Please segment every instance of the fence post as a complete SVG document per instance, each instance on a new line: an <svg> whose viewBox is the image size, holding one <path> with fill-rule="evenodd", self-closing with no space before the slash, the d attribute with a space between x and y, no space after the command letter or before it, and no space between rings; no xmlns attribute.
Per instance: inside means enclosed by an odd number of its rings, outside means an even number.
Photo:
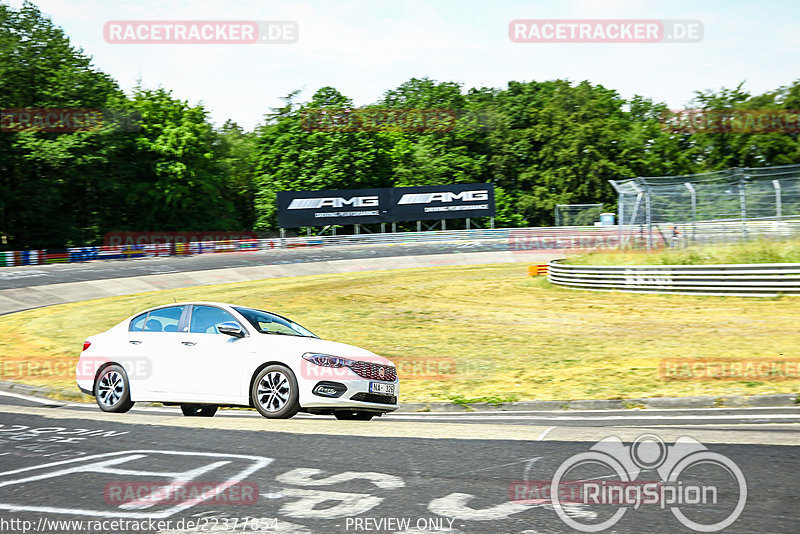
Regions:
<svg viewBox="0 0 800 534"><path fill-rule="evenodd" d="M740 174L739 186L740 208L741 215L742 221L742 236L744 240L748 240L747 219L747 211L745 187L745 181L748 175L741 175L741 169L736 169L737 174Z"/></svg>
<svg viewBox="0 0 800 534"><path fill-rule="evenodd" d="M777 180L772 180L773 185L775 189L776 209L776 214L778 221L782 221L782 207L781 186L780 181L776 179Z"/></svg>
<svg viewBox="0 0 800 534"><path fill-rule="evenodd" d="M649 185L645 185L645 200L646 222L648 230L647 239L647 250L652 250L653 247L652 236L653 231L652 224L651 197L651 189Z"/></svg>
<svg viewBox="0 0 800 534"><path fill-rule="evenodd" d="M694 243L696 236L696 225L697 215L696 210L697 206L696 197L696 190L694 186L691 182L687 182L684 184L690 192L691 196L691 205L692 227L692 243Z"/></svg>

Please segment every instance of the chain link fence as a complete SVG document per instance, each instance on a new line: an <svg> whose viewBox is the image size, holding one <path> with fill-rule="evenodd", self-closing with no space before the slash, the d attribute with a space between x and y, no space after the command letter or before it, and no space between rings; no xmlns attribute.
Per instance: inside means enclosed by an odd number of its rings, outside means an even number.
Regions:
<svg viewBox="0 0 800 534"><path fill-rule="evenodd" d="M661 246L676 247L707 243L743 241L756 238L785 238L800 234L800 165L755 168L740 168L701 174L666 177L639 177L627 180L610 181L618 194L618 216L621 247L652 248Z"/></svg>
<svg viewBox="0 0 800 534"><path fill-rule="evenodd" d="M600 221L600 216L603 211L603 204L557 204L555 208L555 226L592 226L595 222Z"/></svg>

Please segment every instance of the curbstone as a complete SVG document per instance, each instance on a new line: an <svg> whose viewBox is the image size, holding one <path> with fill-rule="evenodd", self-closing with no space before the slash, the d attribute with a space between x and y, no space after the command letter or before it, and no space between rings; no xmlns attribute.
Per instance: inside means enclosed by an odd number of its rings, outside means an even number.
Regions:
<svg viewBox="0 0 800 534"><path fill-rule="evenodd" d="M709 397L662 397L635 399L632 401L639 402L647 408L712 408L716 406L716 397L707 396Z"/></svg>
<svg viewBox="0 0 800 534"><path fill-rule="evenodd" d="M568 402L566 405L566 409L573 410L602 410L623 409L627 408L623 400L574 400Z"/></svg>
<svg viewBox="0 0 800 534"><path fill-rule="evenodd" d="M663 397L628 399L603 399L595 400L587 399L567 401L549 400L520 401L497 404L483 403L461 404L446 402L412 403L400 403L397 413L492 411L508 411L613 410L625 409L633 406L654 409L672 408L674 409L744 407L800 406L797 393L785 394L754 395L746 396L739 395L727 396ZM90 402L93 398L76 390L52 388L5 381L0 381L0 390L45 399L74 402ZM158 405L151 403L140 403L144 405Z"/></svg>

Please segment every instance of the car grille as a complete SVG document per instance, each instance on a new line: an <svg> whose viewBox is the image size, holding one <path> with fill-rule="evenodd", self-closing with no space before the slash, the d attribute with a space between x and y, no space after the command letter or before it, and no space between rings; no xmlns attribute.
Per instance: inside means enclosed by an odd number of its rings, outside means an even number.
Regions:
<svg viewBox="0 0 800 534"><path fill-rule="evenodd" d="M366 379L375 380L388 381L392 382L396 380L397 376L395 367L368 362L356 361L349 366L356 374ZM379 376L382 368L384 372L384 377Z"/></svg>
<svg viewBox="0 0 800 534"><path fill-rule="evenodd" d="M351 400L375 403L382 404L397 404L397 397L395 396L368 393L360 392L362 393L357 393L351 397Z"/></svg>

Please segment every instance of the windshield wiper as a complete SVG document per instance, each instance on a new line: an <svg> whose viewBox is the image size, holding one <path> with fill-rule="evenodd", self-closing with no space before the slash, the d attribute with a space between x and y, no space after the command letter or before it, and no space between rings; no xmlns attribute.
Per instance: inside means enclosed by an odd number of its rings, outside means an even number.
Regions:
<svg viewBox="0 0 800 534"><path fill-rule="evenodd" d="M261 330L262 333L278 335L283 335L295 337L303 337L296 334L292 334L283 332L271 331Z"/></svg>

